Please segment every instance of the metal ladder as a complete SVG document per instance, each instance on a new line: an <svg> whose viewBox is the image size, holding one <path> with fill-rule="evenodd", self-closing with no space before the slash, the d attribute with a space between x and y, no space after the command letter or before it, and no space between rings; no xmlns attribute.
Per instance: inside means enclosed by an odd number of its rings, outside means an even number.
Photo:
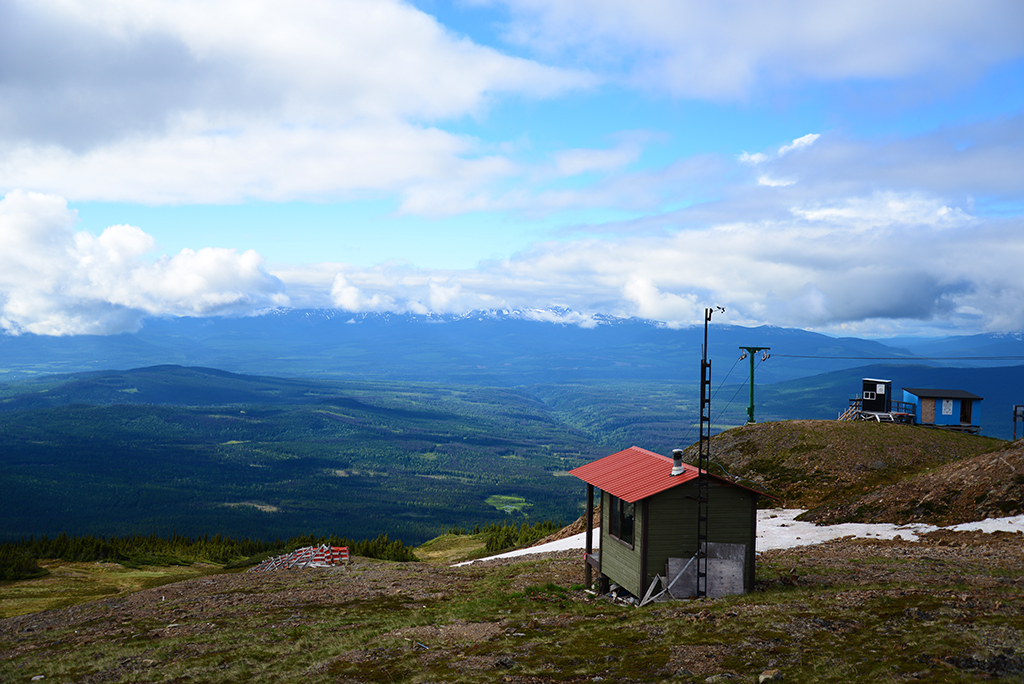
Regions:
<svg viewBox="0 0 1024 684"><path fill-rule="evenodd" d="M708 359L708 324L711 319L712 309L705 309L704 344L702 350L701 373L700 427L698 458L697 496L698 511L697 515L696 594L698 598L706 596L707 592L708 513L709 483L708 470L710 458L710 422L711 386L711 363Z"/></svg>

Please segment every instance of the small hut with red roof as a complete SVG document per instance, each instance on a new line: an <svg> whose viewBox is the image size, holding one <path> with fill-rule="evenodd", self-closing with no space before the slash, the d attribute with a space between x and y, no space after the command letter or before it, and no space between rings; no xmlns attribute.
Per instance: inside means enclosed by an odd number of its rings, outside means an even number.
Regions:
<svg viewBox="0 0 1024 684"><path fill-rule="evenodd" d="M592 569L597 570L602 594L613 582L637 598L644 597L657 577L666 585L676 580L670 594L677 597L694 595L695 579L687 582L686 565L697 553L698 470L695 466L635 446L569 471L587 483L588 510L592 509L595 489L600 490L601 520L598 550L594 549L589 515L587 533L586 578L589 587ZM754 587L757 502L762 493L709 473L708 506L708 541L707 596L749 592Z"/></svg>

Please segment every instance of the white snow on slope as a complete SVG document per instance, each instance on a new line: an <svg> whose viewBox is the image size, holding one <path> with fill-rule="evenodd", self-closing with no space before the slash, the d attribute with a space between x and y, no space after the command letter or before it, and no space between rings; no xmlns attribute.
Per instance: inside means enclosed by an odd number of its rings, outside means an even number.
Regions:
<svg viewBox="0 0 1024 684"><path fill-rule="evenodd" d="M861 538L918 540L918 535L940 529L955 531L982 531L988 533L999 531L1024 532L1024 515L986 520L941 528L925 524L904 525L851 523L819 526L812 523L794 520L804 509L767 509L758 511L757 552L775 549L790 548L821 543L834 539L851 536ZM577 535L538 546L513 551L477 560L489 560L585 548L585 532ZM595 529L593 539L595 549L598 543L599 529ZM455 566L468 565L477 561L468 561Z"/></svg>

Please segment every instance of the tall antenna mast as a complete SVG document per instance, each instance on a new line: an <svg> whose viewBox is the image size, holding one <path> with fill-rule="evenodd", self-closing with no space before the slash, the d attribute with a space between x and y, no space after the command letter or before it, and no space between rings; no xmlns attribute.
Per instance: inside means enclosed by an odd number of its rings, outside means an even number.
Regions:
<svg viewBox="0 0 1024 684"><path fill-rule="evenodd" d="M711 392L711 363L708 359L708 325L714 311L710 308L705 308L704 343L702 347L701 374L700 427L698 459L697 495L698 506L697 523L697 538L696 597L705 597L707 593L708 511L708 499L709 485L708 470L710 459L710 414ZM724 308L716 307L719 311L724 312Z"/></svg>

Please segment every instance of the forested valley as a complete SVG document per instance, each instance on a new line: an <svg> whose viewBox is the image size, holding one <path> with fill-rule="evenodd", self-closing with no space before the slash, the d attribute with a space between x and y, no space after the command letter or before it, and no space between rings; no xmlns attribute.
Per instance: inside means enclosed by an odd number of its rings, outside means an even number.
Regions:
<svg viewBox="0 0 1024 684"><path fill-rule="evenodd" d="M1 485L5 492L2 535L8 541L31 535L219 535L241 539L285 539L302 534L363 539L385 534L413 545L459 526L573 520L582 512L583 488L567 471L600 455L623 440L668 439L679 420L650 410L647 424L636 422L635 404L651 399L622 388L616 410L603 412L550 391L380 382L324 382L240 376L213 370L167 366L130 371L79 375L5 385L0 393L0 441L3 447Z"/></svg>

